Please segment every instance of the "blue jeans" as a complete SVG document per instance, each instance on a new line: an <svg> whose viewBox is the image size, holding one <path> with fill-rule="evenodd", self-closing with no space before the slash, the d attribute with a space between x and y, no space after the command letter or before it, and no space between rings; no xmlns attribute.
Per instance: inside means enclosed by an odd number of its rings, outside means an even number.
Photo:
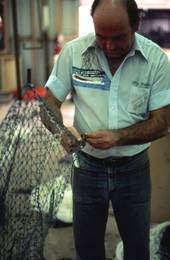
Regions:
<svg viewBox="0 0 170 260"><path fill-rule="evenodd" d="M77 155L79 163L74 168L72 184L73 186L73 228L76 252L76 260L105 260L105 254L104 239L108 215L109 201L111 201L118 229L123 242L124 250L124 260L149 260L149 240L150 218L150 205L151 187L149 163L147 150L135 157L130 161L122 165L108 165L94 161L92 157L80 151Z"/></svg>

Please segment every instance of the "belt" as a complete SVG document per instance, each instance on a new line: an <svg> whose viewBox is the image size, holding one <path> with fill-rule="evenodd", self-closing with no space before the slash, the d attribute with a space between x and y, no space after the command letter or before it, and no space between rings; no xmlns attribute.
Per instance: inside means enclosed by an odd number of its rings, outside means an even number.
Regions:
<svg viewBox="0 0 170 260"><path fill-rule="evenodd" d="M147 151L149 149L146 149L144 150L139 153L132 156L120 157L114 157L110 156L112 157L102 158L97 158L86 153L82 151L78 151L83 154L88 158L100 164L102 164L108 166L119 166L127 163L131 161L137 157L141 155Z"/></svg>

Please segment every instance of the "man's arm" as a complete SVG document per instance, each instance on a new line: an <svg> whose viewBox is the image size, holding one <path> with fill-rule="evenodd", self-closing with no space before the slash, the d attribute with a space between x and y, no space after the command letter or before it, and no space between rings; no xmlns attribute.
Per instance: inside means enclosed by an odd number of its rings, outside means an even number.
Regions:
<svg viewBox="0 0 170 260"><path fill-rule="evenodd" d="M61 108L62 102L57 99L52 93L49 89L48 89L44 98L44 101L46 105L53 114L62 122L63 122L63 119L62 114L60 108ZM48 115L42 106L40 109L41 113L40 112L41 118L41 119L46 128L53 134L58 133L59 129L57 127L56 128L54 123L50 122L50 119ZM82 138L75 128L71 126L66 128L76 137L79 142L80 140L81 142ZM64 147L64 142L67 142L66 146L67 144L67 147L69 142L68 138L65 139L68 139L64 141L64 134L62 133L63 134L62 141L61 141Z"/></svg>
<svg viewBox="0 0 170 260"><path fill-rule="evenodd" d="M49 110L60 119L62 123L63 120L62 115L60 110L62 103L61 101L60 101L56 98L55 97L49 89L47 89L46 96L45 94L44 101ZM41 114L40 112L41 119L43 123L49 131L53 133L54 134L56 133L56 129L54 124L50 122L50 119L48 115L45 110L44 110L42 106L40 109Z"/></svg>
<svg viewBox="0 0 170 260"><path fill-rule="evenodd" d="M170 106L167 106L150 112L149 115L149 119L140 123L138 123L129 127L117 130L99 130L95 132L89 133L87 133L88 137L86 140L89 143L94 147L98 149L103 149L103 150L116 146L142 144L153 141L159 138L166 136L168 133L170 125Z"/></svg>

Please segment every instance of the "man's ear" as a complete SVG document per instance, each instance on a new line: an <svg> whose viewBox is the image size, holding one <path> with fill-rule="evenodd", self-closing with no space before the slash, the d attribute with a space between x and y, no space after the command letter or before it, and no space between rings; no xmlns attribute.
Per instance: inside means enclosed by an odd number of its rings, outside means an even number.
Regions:
<svg viewBox="0 0 170 260"><path fill-rule="evenodd" d="M139 28L140 22L140 17L138 15L138 19L134 27L134 32L137 32Z"/></svg>

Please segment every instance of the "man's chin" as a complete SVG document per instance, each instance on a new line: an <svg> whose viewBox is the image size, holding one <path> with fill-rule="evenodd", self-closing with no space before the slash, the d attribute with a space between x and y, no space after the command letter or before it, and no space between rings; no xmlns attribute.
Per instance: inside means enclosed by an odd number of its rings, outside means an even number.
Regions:
<svg viewBox="0 0 170 260"><path fill-rule="evenodd" d="M113 52L107 52L105 53L108 58L119 59L125 57L125 54L121 52L115 52L117 51Z"/></svg>
<svg viewBox="0 0 170 260"><path fill-rule="evenodd" d="M106 52L106 56L110 58L122 58L120 57L124 56L122 52L117 52L119 51L115 52L117 51L113 52Z"/></svg>

